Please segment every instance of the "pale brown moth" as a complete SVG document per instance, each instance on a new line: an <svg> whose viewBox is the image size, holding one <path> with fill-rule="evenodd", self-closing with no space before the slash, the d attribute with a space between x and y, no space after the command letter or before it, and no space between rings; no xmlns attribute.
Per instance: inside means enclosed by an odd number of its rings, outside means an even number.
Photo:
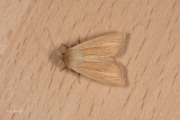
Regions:
<svg viewBox="0 0 180 120"><path fill-rule="evenodd" d="M64 64L66 68L68 68L75 71L80 74L92 79L100 82L103 83L111 85L123 85L125 84L123 76L123 72L121 68L119 67L118 66L115 60L116 55L123 46L123 43L125 39L126 35L122 33L113 33L98 37L94 39L84 42L73 47L69 48L63 53L61 54L57 51L59 53L60 57Z"/></svg>

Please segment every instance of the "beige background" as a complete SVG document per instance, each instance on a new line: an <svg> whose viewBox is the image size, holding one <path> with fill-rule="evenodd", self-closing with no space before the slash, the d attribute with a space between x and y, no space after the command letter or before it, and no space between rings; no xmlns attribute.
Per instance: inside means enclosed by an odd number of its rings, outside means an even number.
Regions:
<svg viewBox="0 0 180 120"><path fill-rule="evenodd" d="M0 119L3 120L60 120L120 120L176 120L180 119L180 21L180 0L0 0ZM86 78L82 76L78 82L76 73L66 70L60 72L60 68L55 69L59 55L53 53L54 49L51 43L46 28L48 28L51 34L54 43L57 48L62 44L70 45L77 44L79 39L82 42L106 33L117 31L120 32L129 33L129 39L126 41L127 45L127 49L124 55L118 57L118 61L124 66L129 85L124 87L114 87L105 85Z"/></svg>

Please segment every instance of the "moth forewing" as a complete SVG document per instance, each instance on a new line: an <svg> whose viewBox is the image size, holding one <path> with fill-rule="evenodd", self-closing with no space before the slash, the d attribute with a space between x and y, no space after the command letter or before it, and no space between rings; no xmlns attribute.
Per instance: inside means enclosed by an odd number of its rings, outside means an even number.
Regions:
<svg viewBox="0 0 180 120"><path fill-rule="evenodd" d="M99 37L86 42L80 44L68 49L63 55L63 60L65 64L65 66L85 76L95 80L106 84L115 85L124 85L124 80L122 72L123 72L117 65L113 58L119 51L121 47L122 48L125 37L125 34L117 33L112 33L114 34L110 34Z"/></svg>
<svg viewBox="0 0 180 120"><path fill-rule="evenodd" d="M125 37L126 37L126 35L122 33L113 33L109 34L95 38L86 42L80 44L73 47L71 48L73 49L77 49L82 50L82 51L85 55L89 55L104 56L108 57L109 56L115 56L123 46Z"/></svg>

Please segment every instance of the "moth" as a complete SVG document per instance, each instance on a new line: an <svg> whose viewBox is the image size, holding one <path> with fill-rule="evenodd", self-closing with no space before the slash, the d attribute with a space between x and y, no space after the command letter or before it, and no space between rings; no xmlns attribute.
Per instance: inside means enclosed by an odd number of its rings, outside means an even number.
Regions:
<svg viewBox="0 0 180 120"><path fill-rule="evenodd" d="M122 33L112 33L110 34L104 35L85 42L69 48L62 53L61 54L59 53L61 59L64 64L65 68L68 68L75 71L76 72L87 77L105 84L112 85L125 85L125 82L123 77L123 73L122 69L118 66L115 59L116 55L123 46L124 41L126 37L126 35Z"/></svg>

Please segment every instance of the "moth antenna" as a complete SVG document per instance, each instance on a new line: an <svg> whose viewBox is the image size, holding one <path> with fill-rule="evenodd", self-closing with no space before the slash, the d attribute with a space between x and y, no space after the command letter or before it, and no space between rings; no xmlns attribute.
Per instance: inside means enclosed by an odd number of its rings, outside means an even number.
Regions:
<svg viewBox="0 0 180 120"><path fill-rule="evenodd" d="M58 55L62 56L62 55L57 49L53 43L53 41L50 33L48 27L47 29L48 33L50 37L51 42L54 48L58 54Z"/></svg>

